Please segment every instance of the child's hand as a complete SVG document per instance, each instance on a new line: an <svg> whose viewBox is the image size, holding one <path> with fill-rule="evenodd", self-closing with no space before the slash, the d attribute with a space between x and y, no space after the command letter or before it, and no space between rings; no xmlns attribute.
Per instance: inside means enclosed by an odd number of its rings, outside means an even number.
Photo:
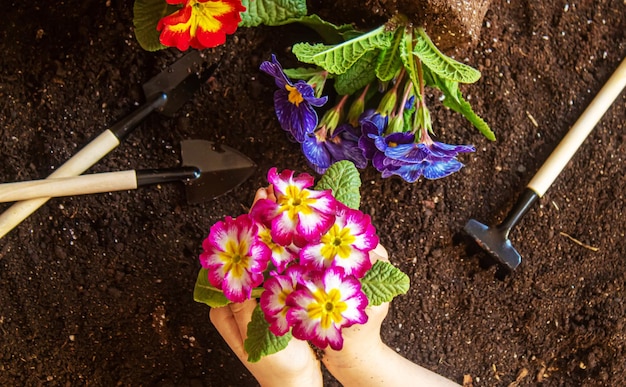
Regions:
<svg viewBox="0 0 626 387"><path fill-rule="evenodd" d="M385 347L380 336L381 325L389 310L389 303L384 303L378 306L373 306L366 309L368 320L366 324L356 324L351 327L342 330L344 341L343 349L340 351L335 351L329 347L325 349L325 354L322 360L326 366L354 366L354 358L366 353L373 354ZM379 259L388 263L388 254L385 248L379 244L375 249L370 252L370 259L373 265Z"/></svg>
<svg viewBox="0 0 626 387"><path fill-rule="evenodd" d="M210 320L240 360L262 386L321 386L323 381L319 362L307 342L292 338L286 348L274 354L266 356L254 364L247 361L248 356L244 349L244 342L247 336L247 325L251 319L252 313L257 304L256 300L252 299L244 302L231 304L218 308L212 308L210 312Z"/></svg>

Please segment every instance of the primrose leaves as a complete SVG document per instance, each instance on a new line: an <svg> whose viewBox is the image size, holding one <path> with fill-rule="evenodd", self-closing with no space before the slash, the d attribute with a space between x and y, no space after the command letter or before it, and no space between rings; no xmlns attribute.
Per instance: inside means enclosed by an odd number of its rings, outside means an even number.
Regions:
<svg viewBox="0 0 626 387"><path fill-rule="evenodd" d="M481 75L479 71L471 67L457 61L445 55L439 51L426 34L424 30L420 28L416 37L416 42L413 53L418 56L425 66L441 77L448 80L461 83L473 83L477 81Z"/></svg>
<svg viewBox="0 0 626 387"><path fill-rule="evenodd" d="M229 304L230 302L225 296L223 292L211 285L208 280L208 269L202 268L199 272L194 289L193 297L196 302L204 303L211 307L221 307Z"/></svg>
<svg viewBox="0 0 626 387"><path fill-rule="evenodd" d="M378 48L383 49L387 48L391 43L393 37L393 33L386 30L384 25L374 30L342 43L334 45L299 43L293 46L293 52L300 61L306 63L315 64L336 75L345 73L353 64L367 52Z"/></svg>
<svg viewBox="0 0 626 387"><path fill-rule="evenodd" d="M391 79L395 77L402 67L402 61L400 53L400 47L403 37L403 29L399 29L395 32L393 40L390 46L382 51L381 55L378 58L375 70L377 78L384 82L390 81Z"/></svg>
<svg viewBox="0 0 626 387"><path fill-rule="evenodd" d="M360 204L360 193L359 189L361 184L360 176L358 170L352 162L346 160L342 160L330 166L315 186L315 190L320 190L331 189L334 197L345 205L354 209L358 209Z"/></svg>
<svg viewBox="0 0 626 387"><path fill-rule="evenodd" d="M241 21L239 25L245 27L255 27L260 25L277 26L291 22L291 19L300 17L307 14L306 0L242 0L242 4L247 10L241 14Z"/></svg>
<svg viewBox="0 0 626 387"><path fill-rule="evenodd" d="M251 320L248 324L247 329L247 338L244 342L244 348L248 354L248 361L253 363L258 361L263 357L280 351L287 346L292 337L291 332L287 332L284 336L275 336L269 329L269 324L265 318L264 314L259 305L257 305L253 312Z"/></svg>
<svg viewBox="0 0 626 387"><path fill-rule="evenodd" d="M159 38L160 33L157 29L157 25L160 19L174 12L180 8L169 4L162 0L135 0L133 8L134 17L133 21L136 37L138 42L145 51L158 51L167 47L162 45Z"/></svg>
<svg viewBox="0 0 626 387"><path fill-rule="evenodd" d="M404 294L408 291L410 284L410 280L408 276L388 262L378 260L360 281L362 286L362 290L368 298L370 305L379 305L385 302L390 302L396 295Z"/></svg>
<svg viewBox="0 0 626 387"><path fill-rule="evenodd" d="M458 83L445 79L443 79L429 69L427 67L424 72L424 76L426 84L432 87L436 87L444 94L443 105L461 114L485 136L488 140L495 141L496 139L495 134L484 120L474 112L470 105L462 96Z"/></svg>
<svg viewBox="0 0 626 387"><path fill-rule="evenodd" d="M354 93L375 80L376 74L372 70L375 66L379 56L379 50L373 50L366 53L344 73L337 76L336 75L334 87L338 94L343 95L349 95Z"/></svg>

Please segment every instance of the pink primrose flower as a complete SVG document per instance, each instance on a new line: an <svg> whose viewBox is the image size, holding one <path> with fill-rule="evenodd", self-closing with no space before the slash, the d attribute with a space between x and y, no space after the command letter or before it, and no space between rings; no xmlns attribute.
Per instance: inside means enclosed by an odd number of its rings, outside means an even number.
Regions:
<svg viewBox="0 0 626 387"><path fill-rule="evenodd" d="M319 270L331 267L342 267L348 275L353 275L360 279L372 266L368 252L376 247L378 243L378 238L369 216L359 211L341 205L337 212L335 222L327 232L321 237L319 242L309 244L300 250L300 263L304 266Z"/></svg>
<svg viewBox="0 0 626 387"><path fill-rule="evenodd" d="M299 280L302 275L302 268L298 265L292 265L287 269L283 275L274 275L267 279L263 286L265 289L260 298L260 306L270 326L270 331L276 335L281 336L288 332L291 326L287 319L287 313L289 308L286 302L288 296L294 291Z"/></svg>
<svg viewBox="0 0 626 387"><path fill-rule="evenodd" d="M234 34L241 20L240 13L246 10L239 0L166 0L170 4L183 4L182 8L170 15L164 17L157 23L157 30L161 32L160 40L163 45L177 48L182 51L186 51L190 47L198 49L210 48L225 44L226 34Z"/></svg>
<svg viewBox="0 0 626 387"><path fill-rule="evenodd" d="M258 224L259 230L259 238L267 245L271 252L271 256L270 259L275 268L278 273L282 273L289 264L297 259L300 248L292 244L288 246L283 246L274 242L271 236L271 230L267 227L260 223Z"/></svg>
<svg viewBox="0 0 626 387"><path fill-rule="evenodd" d="M332 195L330 190L320 191L306 189L313 185L313 177L307 174L301 174L295 178L293 170L285 170L278 175L275 167L268 171L268 181L273 185L276 198L276 202L268 199L262 199L256 202L251 211L251 216L260 222L270 226L272 239L280 245L287 246L293 243L300 247L312 241L316 241L331 227L335 220L334 214L337 206L337 201Z"/></svg>
<svg viewBox="0 0 626 387"><path fill-rule="evenodd" d="M236 218L227 217L213 225L208 236L203 242L203 251L200 256L200 264L208 270L208 279L211 284L224 292L226 298L233 302L242 302L247 299L251 298L252 289L260 285L264 278L263 273L267 268L271 253L270 249L264 244L258 236L258 228L255 222L245 213Z"/></svg>
<svg viewBox="0 0 626 387"><path fill-rule="evenodd" d="M346 276L344 270L339 267L332 267L322 272L314 272L307 276L302 276L299 286L287 298L287 304L290 308L287 313L287 320L292 326L292 333L294 337L303 340L308 340L320 348L326 348L329 344L332 349L339 350L343 347L343 338L340 330L356 323L361 324L366 322L368 318L364 311L368 303L368 299L362 291L360 282L353 276Z"/></svg>

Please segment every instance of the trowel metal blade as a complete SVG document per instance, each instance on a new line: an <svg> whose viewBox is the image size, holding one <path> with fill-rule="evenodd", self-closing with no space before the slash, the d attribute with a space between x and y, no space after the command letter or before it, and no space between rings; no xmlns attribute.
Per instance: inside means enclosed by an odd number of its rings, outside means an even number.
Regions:
<svg viewBox="0 0 626 387"><path fill-rule="evenodd" d="M256 165L251 159L234 149L224 145L218 145L208 140L182 140L181 145L181 150L183 166L193 166L199 168L201 172L200 178L191 181L186 187L187 202L192 204L201 202L218 197L232 190L248 179L256 169Z"/></svg>

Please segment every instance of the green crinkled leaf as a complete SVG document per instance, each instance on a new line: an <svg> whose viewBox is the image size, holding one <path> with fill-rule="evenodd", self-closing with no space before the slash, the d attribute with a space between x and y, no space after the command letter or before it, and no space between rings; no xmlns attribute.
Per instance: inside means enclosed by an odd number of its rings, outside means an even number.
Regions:
<svg viewBox="0 0 626 387"><path fill-rule="evenodd" d="M315 186L315 190L320 190L331 189L335 198L347 206L354 209L358 209L360 204L360 189L361 182L359 172L353 163L344 159L330 166Z"/></svg>
<svg viewBox="0 0 626 387"><path fill-rule="evenodd" d="M210 284L208 280L207 269L203 268L199 271L194 290L194 300L197 302L204 303L211 307L219 307L227 305L230 303L221 290L217 289Z"/></svg>
<svg viewBox="0 0 626 387"><path fill-rule="evenodd" d="M390 302L395 296L406 293L410 286L410 280L408 276L388 262L378 260L360 281L362 286L362 290L368 298L370 305L379 305L385 302Z"/></svg>
<svg viewBox="0 0 626 387"><path fill-rule="evenodd" d="M212 286L208 280L208 272L206 268L200 269L194 289L194 300L197 302L204 303L211 307L219 307L227 305L232 302L227 299L222 291ZM251 298L259 298L265 288L260 287L258 288L253 288L251 294Z"/></svg>
<svg viewBox="0 0 626 387"><path fill-rule="evenodd" d="M381 55L378 56L378 60L375 71L377 78L384 82L390 81L398 73L402 66L402 59L400 53L400 45L402 41L403 33L404 29L398 29L395 33L392 43L389 47L382 51Z"/></svg>
<svg viewBox="0 0 626 387"><path fill-rule="evenodd" d="M471 67L457 61L445 55L439 51L426 34L423 29L420 28L416 37L416 42L414 48L413 53L419 57L423 64L433 72L439 75L440 77L451 81L463 83L473 83L477 81L481 75L479 71Z"/></svg>
<svg viewBox="0 0 626 387"><path fill-rule="evenodd" d="M253 27L261 25L275 26L285 24L292 19L300 17L307 14L306 0L242 0L242 5L246 7L246 11L240 14L242 19L239 25L243 27Z"/></svg>
<svg viewBox="0 0 626 387"><path fill-rule="evenodd" d="M175 12L179 7L169 4L162 0L135 0L133 8L134 16L133 21L136 38L141 47L147 51L158 51L167 47L163 45L159 41L160 34L157 30L158 21L162 18Z"/></svg>
<svg viewBox="0 0 626 387"><path fill-rule="evenodd" d="M496 137L494 133L486 122L474 112L470 104L463 98L458 86L458 83L445 79L440 78L437 74L433 73L428 69L424 69L424 78L427 85L437 88L443 92L444 96L443 105L461 114L489 140L495 141Z"/></svg>
<svg viewBox="0 0 626 387"><path fill-rule="evenodd" d="M336 77L334 87L339 95L350 95L361 89L371 82L375 80L375 73L374 69L380 53L377 49L366 53L344 73Z"/></svg>
<svg viewBox="0 0 626 387"><path fill-rule="evenodd" d="M292 337L291 332L287 332L284 336L275 336L269 329L269 324L266 320L261 308L257 305L253 312L251 320L248 324L247 331L247 338L244 343L244 348L248 354L248 361L253 363L259 361L262 357L273 354L282 350L287 346Z"/></svg>
<svg viewBox="0 0 626 387"><path fill-rule="evenodd" d="M291 79L302 80L308 80L315 76L319 75L321 69L317 68L310 68L298 67L300 68L283 69L284 73Z"/></svg>
<svg viewBox="0 0 626 387"><path fill-rule="evenodd" d="M348 39L346 38L347 34L353 33L356 31L352 25L346 24L338 26L322 19L318 15L314 14L312 15L308 15L295 19L290 19L289 22L297 22L312 29L319 34L323 41L329 44L338 44Z"/></svg>
<svg viewBox="0 0 626 387"><path fill-rule="evenodd" d="M315 64L323 68L333 74L343 74L360 58L367 52L378 48L385 49L390 45L393 33L385 30L384 25L370 32L345 42L334 45L299 43L293 46L293 52L300 62Z"/></svg>

